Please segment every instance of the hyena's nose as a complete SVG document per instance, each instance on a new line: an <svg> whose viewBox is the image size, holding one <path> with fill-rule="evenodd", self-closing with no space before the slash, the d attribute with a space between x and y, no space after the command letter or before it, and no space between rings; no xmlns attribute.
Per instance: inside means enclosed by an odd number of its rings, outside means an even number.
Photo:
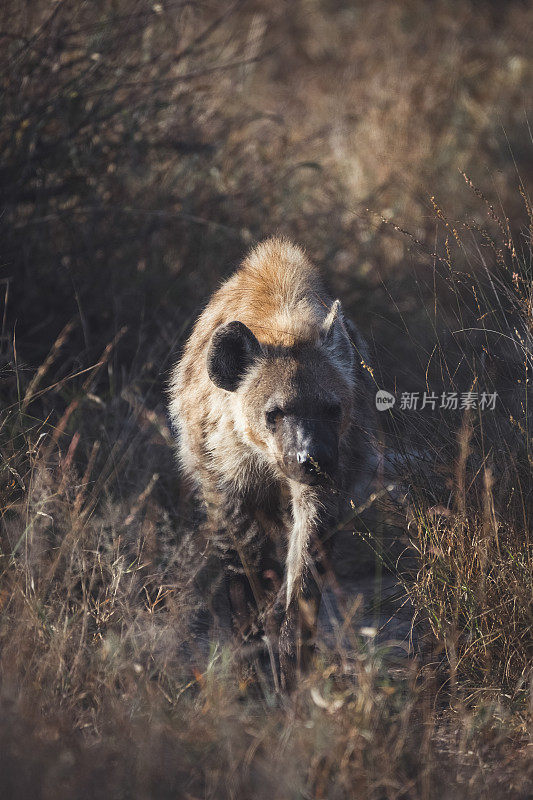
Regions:
<svg viewBox="0 0 533 800"><path fill-rule="evenodd" d="M287 454L286 465L293 478L309 484L326 483L332 478L336 470L338 458L337 432L320 426L315 422L307 421L305 425L298 427L294 449Z"/></svg>
<svg viewBox="0 0 533 800"><path fill-rule="evenodd" d="M309 476L316 476L318 477L323 474L319 461L306 450L302 450L297 453L297 462L302 467L305 474Z"/></svg>

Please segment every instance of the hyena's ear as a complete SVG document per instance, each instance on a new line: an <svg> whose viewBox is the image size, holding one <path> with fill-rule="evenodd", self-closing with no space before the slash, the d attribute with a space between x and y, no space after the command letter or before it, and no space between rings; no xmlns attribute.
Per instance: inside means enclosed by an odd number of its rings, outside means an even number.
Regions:
<svg viewBox="0 0 533 800"><path fill-rule="evenodd" d="M320 341L328 350L340 367L346 370L350 370L353 366L354 358L353 347L348 334L340 302L337 298L333 303L325 319L322 324L320 334Z"/></svg>
<svg viewBox="0 0 533 800"><path fill-rule="evenodd" d="M210 378L217 387L230 391L235 391L248 368L256 357L261 353L260 344L250 329L240 321L233 321L218 328L213 334L207 354L207 369Z"/></svg>

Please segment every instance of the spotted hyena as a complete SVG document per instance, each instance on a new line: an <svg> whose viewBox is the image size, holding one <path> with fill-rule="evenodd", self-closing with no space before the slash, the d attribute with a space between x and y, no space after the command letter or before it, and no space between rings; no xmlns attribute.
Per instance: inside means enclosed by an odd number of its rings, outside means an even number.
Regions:
<svg viewBox="0 0 533 800"><path fill-rule="evenodd" d="M287 683L313 631L318 606L320 578L333 531L346 512L347 500L358 498L369 486L375 461L372 428L371 380L363 341L355 327L344 318L340 302L328 296L319 273L300 248L283 239L272 238L253 249L236 272L217 290L196 323L171 379L170 413L178 434L178 450L182 470L196 484L207 511L208 549L217 549L224 566L234 620L250 619L242 610L255 607L256 617L279 652L282 680Z"/></svg>

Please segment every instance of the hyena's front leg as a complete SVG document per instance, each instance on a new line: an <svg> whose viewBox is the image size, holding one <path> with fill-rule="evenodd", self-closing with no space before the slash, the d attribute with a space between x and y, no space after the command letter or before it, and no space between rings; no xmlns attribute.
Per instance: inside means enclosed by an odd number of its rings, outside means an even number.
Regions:
<svg viewBox="0 0 533 800"><path fill-rule="evenodd" d="M279 635L279 651L281 687L289 691L294 688L298 674L306 671L310 663L314 647L316 631L317 620L321 594L321 584L315 577L308 576L304 581L298 596L294 596L285 612Z"/></svg>
<svg viewBox="0 0 533 800"><path fill-rule="evenodd" d="M210 551L216 555L224 575L224 586L234 629L242 636L247 635L257 627L257 610L262 605L262 587L260 577L260 569L265 543L265 535L253 513L253 509L247 499L232 491L231 487L221 488L217 487L206 500L208 515L208 534Z"/></svg>
<svg viewBox="0 0 533 800"><path fill-rule="evenodd" d="M324 535L330 528L334 515L329 499L318 489L295 483L291 488L293 525L289 535L284 592L285 612L280 631L279 644L281 678L282 686L289 689L294 683L298 670L307 666L311 657L314 641L322 588L322 578L326 568L327 548L323 540Z"/></svg>

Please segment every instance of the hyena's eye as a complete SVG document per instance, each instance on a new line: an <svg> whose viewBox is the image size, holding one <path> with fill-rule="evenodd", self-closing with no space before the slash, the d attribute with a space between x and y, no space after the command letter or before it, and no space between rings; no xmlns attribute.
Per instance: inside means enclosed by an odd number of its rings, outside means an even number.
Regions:
<svg viewBox="0 0 533 800"><path fill-rule="evenodd" d="M274 429L278 421L284 416L284 412L279 407L275 407L275 408L268 410L265 415L267 427Z"/></svg>

